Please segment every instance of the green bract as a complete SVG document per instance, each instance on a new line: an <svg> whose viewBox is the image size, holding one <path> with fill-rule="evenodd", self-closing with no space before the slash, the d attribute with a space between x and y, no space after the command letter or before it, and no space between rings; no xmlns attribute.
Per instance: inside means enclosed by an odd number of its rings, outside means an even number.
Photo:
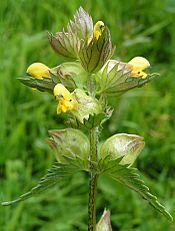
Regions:
<svg viewBox="0 0 175 231"><path fill-rule="evenodd" d="M80 60L82 65L88 73L89 72L96 72L102 68L103 66L111 57L113 55L114 49L112 46L110 34L109 30L106 27L99 39L91 42L89 44L85 43L82 45L79 54Z"/></svg>
<svg viewBox="0 0 175 231"><path fill-rule="evenodd" d="M157 75L156 73L147 75L147 77L143 79L141 78L135 78L131 77L131 66L126 63L121 62L116 60L108 60L108 61L103 67L97 74L96 76L97 86L97 94L105 94L115 96L121 95L126 92L132 89L143 86L147 83L154 79Z"/></svg>
<svg viewBox="0 0 175 231"><path fill-rule="evenodd" d="M49 41L52 47L58 54L67 58L76 59L79 57L79 53L81 45L81 43L86 43L88 42L88 38L92 35L93 29L93 23L91 17L87 14L81 6L77 11L74 16L74 20L69 22L68 26L67 27L67 31L59 32L58 32L54 35L50 33L48 33L48 35Z"/></svg>

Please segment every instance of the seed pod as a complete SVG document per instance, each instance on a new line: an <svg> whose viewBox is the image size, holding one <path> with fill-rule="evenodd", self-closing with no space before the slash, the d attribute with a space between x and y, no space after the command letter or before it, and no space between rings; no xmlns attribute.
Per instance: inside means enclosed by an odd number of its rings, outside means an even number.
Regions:
<svg viewBox="0 0 175 231"><path fill-rule="evenodd" d="M58 162L65 163L66 161L65 157L74 158L78 157L82 159L87 160L89 152L90 147L89 146L89 141L86 135L80 131L76 129L70 128L65 128L67 129L57 130L50 130L48 131L50 136L52 136L49 139L49 144L56 152L55 151L56 160L57 158Z"/></svg>
<svg viewBox="0 0 175 231"><path fill-rule="evenodd" d="M101 149L101 158L105 159L104 158L109 155L111 159L117 159L121 157L123 157L120 163L120 164L124 165L127 164L131 166L134 162L139 154L143 148L145 144L144 140L143 142L143 137L137 135L121 133L122 134L118 134L114 135L106 140L102 146Z"/></svg>

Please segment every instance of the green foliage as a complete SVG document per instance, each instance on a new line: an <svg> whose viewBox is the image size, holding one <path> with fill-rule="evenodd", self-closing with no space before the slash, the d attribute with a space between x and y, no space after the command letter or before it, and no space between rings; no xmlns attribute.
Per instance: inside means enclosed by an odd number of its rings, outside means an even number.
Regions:
<svg viewBox="0 0 175 231"><path fill-rule="evenodd" d="M50 67L59 65L61 61L48 44L46 30L53 31L62 30L62 25L66 26L76 9L81 5L92 15L95 21L102 19L110 29L113 41L117 45L114 57L118 57L122 60L127 61L138 54L149 58L154 71L159 72L162 76L143 89L137 89L123 96L110 121L104 125L104 132L99 139L103 140L116 132L136 133L145 137L146 147L138 159L137 166L141 171L145 182L151 187L153 193L159 196L160 201L166 201L166 208L175 216L174 206L175 202L174 167L175 163L174 146L174 133L175 89L174 68L175 58L174 54L175 46L175 8L174 1L162 1L158 0L152 1L105 1L87 1L83 3L79 0L75 0L69 4L65 1L25 1L20 0L16 1L9 0L1 2L0 17L1 60L0 93L0 148L1 152L0 159L0 201L16 198L23 191L30 189L42 175L46 168L50 167L55 159L45 143L45 138L49 129L66 127L62 123L63 116L58 118L55 114L55 105L50 102L55 100L49 95L23 87L16 78L24 73L26 69L34 60L44 62ZM59 186L39 197L35 197L28 202L10 207L0 207L0 226L3 231L26 230L56 231L87 230L86 224L87 186L87 179L83 174L78 178L76 174L71 181L66 181L64 187ZM98 210L102 210L105 206L111 209L111 217L114 230L153 231L174 230L174 224L169 222L151 209L136 195L119 184L115 184L109 177L101 177L99 184ZM114 96L110 101L111 105L115 105L118 99ZM131 203L127 206L126 201Z"/></svg>

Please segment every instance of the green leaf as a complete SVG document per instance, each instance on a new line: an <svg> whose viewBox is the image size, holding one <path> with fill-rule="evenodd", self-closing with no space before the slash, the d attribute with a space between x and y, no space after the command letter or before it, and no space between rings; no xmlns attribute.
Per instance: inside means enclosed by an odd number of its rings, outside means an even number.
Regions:
<svg viewBox="0 0 175 231"><path fill-rule="evenodd" d="M128 165L121 165L119 164L122 158L121 158L114 160L110 160L110 159L109 155L106 159L100 161L99 164L99 173L107 175L116 181L122 184L135 191L143 198L148 201L151 206L155 209L161 213L170 220L174 220L170 214L165 208L165 207L158 202L157 197L151 194L148 187L145 184L143 180L141 180L139 173L138 175L138 170L135 168L128 168Z"/></svg>
<svg viewBox="0 0 175 231"><path fill-rule="evenodd" d="M55 84L51 78L45 78L47 77L40 79L33 77L29 76L25 76L23 77L17 78L20 82L27 86L32 88L37 89L40 91L45 91L51 93L53 93L53 89L55 85Z"/></svg>
<svg viewBox="0 0 175 231"><path fill-rule="evenodd" d="M108 108L107 109L105 112L102 112L98 114L90 115L88 120L85 120L85 126L88 128L90 128L102 125L105 122L111 117L113 110L114 109Z"/></svg>
<svg viewBox="0 0 175 231"><path fill-rule="evenodd" d="M42 178L40 179L39 183L28 192L22 195L18 198L17 199L12 201L0 203L4 206L6 206L14 204L25 200L41 193L54 186L65 178L67 178L71 177L71 175L81 170L85 170L86 172L87 167L85 162L79 158L78 157L74 159L68 158L69 164L62 164L57 162L49 169L47 174Z"/></svg>

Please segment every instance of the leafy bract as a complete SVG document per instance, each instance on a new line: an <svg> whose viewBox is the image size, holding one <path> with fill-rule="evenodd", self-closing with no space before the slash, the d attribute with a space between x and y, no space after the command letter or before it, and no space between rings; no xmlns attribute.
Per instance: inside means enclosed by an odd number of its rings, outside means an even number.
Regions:
<svg viewBox="0 0 175 231"><path fill-rule="evenodd" d="M87 72L96 72L100 70L106 62L110 59L114 52L115 47L112 46L111 37L108 28L105 28L105 29L100 37L97 41L93 41L88 44L87 43L83 43L80 50L79 55L80 61L82 65Z"/></svg>
<svg viewBox="0 0 175 231"><path fill-rule="evenodd" d="M109 156L99 162L99 174L104 174L110 177L116 181L133 190L138 193L141 197L148 201L151 206L170 220L174 220L170 214L165 208L165 207L158 202L157 197L151 194L148 187L145 184L143 180L141 180L139 173L138 175L138 170L135 168L128 168L128 165L121 165L120 162L122 158L116 159L111 161Z"/></svg>
<svg viewBox="0 0 175 231"><path fill-rule="evenodd" d="M81 7L75 12L74 19L69 22L67 26L67 31L63 30L62 32L57 32L54 36L52 33L48 33L48 38L51 45L54 50L60 55L67 58L73 59L77 59L79 56L79 52L81 45L81 43L86 43L91 35L93 31L93 24L92 19L86 11Z"/></svg>
<svg viewBox="0 0 175 231"><path fill-rule="evenodd" d="M151 81L156 77L159 75L156 73L148 74L145 79L141 78L135 78L130 76L131 72L130 66L126 63L120 62L116 60L109 60L98 73L97 76L98 88L98 94L104 93L108 95L120 95L132 89L139 87L141 87Z"/></svg>
<svg viewBox="0 0 175 231"><path fill-rule="evenodd" d="M86 170L87 168L86 163L81 159L77 157L78 158L73 159L67 158L69 163L70 164L64 164L56 162L44 177L40 179L39 183L28 192L22 195L18 198L12 201L7 202L3 202L2 205L5 206L11 205L25 200L34 196L40 194L50 188L54 186L61 181L72 176L72 175L81 170Z"/></svg>
<svg viewBox="0 0 175 231"><path fill-rule="evenodd" d="M76 110L72 110L71 113L82 123L85 121L83 120L88 120L91 114L92 116L98 114L102 112L102 110L101 106L96 98L93 97L86 94L83 90L79 89L74 89L76 90L72 93L76 100L78 105Z"/></svg>
<svg viewBox="0 0 175 231"><path fill-rule="evenodd" d="M41 78L37 78L29 76L26 76L18 78L19 81L25 85L32 88L36 89L40 91L45 91L51 93L53 92L53 89L55 85L54 81L50 78L45 78L47 77Z"/></svg>

